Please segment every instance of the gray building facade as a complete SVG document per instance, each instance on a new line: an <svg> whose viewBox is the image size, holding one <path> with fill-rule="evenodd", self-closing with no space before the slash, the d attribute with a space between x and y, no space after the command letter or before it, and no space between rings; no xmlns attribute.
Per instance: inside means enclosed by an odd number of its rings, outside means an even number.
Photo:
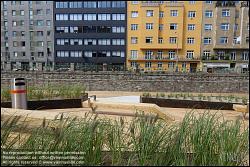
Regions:
<svg viewBox="0 0 250 167"><path fill-rule="evenodd" d="M54 23L55 37L54 41L55 55L55 67L59 68L63 66L78 69L82 67L99 65L104 71L107 66L113 66L120 69L125 67L126 59L126 11L126 1L54 1Z"/></svg>
<svg viewBox="0 0 250 167"><path fill-rule="evenodd" d="M54 54L54 49L53 42L54 44L53 21L53 1L1 1L1 70L16 70L20 69L25 70L53 70Z"/></svg>

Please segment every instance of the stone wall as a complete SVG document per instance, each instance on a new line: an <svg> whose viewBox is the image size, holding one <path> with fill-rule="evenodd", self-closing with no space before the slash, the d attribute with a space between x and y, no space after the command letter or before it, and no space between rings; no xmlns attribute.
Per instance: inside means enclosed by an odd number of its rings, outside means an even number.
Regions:
<svg viewBox="0 0 250 167"><path fill-rule="evenodd" d="M23 77L27 79L27 85L38 85L51 83L54 84L69 83L67 84L77 83L81 83L86 86L87 90L98 91L132 91L151 92L149 91L160 92L162 91L167 92L192 92L215 93L249 93L249 74L207 74L203 73L173 74L135 74L127 72L18 72L1 72L1 86L6 86L10 84L10 79L17 77Z"/></svg>

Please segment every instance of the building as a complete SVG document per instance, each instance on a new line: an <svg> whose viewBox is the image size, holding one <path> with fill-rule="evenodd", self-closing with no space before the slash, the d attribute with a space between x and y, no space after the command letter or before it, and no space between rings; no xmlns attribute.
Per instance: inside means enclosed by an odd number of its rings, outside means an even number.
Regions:
<svg viewBox="0 0 250 167"><path fill-rule="evenodd" d="M201 49L203 65L205 71L211 72L215 70L228 69L235 70L239 72L246 71L248 70L249 56L249 1L204 1L203 8L203 14L202 37L202 42Z"/></svg>
<svg viewBox="0 0 250 167"><path fill-rule="evenodd" d="M54 56L53 42L53 21L52 17L53 9L53 1L1 1L1 69L4 70L22 69L31 70L39 70L52 69L53 67Z"/></svg>
<svg viewBox="0 0 250 167"><path fill-rule="evenodd" d="M67 67L68 68L80 69L86 67L92 68L96 65L100 65L101 69L105 70L110 66L124 69L126 60L126 1L54 1L54 12L55 46L55 68Z"/></svg>
<svg viewBox="0 0 250 167"><path fill-rule="evenodd" d="M127 13L128 24L127 47L127 65L128 69L138 69L146 71L171 71L194 72L202 69L201 66L201 58L200 54L201 38L202 12L202 1L127 1L128 8Z"/></svg>

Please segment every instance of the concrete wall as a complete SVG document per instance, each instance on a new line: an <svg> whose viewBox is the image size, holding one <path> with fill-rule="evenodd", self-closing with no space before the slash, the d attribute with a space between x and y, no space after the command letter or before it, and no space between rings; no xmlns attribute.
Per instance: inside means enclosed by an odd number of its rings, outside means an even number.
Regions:
<svg viewBox="0 0 250 167"><path fill-rule="evenodd" d="M27 79L27 85L35 85L51 83L55 83L59 85L63 83L67 83L69 84L76 83L80 83L86 86L87 90L96 91L136 91L147 92L151 91L158 92L164 91L165 92L192 92L215 93L249 93L249 75L247 74L236 75L228 74L136 74L121 72L118 73L112 72L60 72L62 73L56 72L14 72L9 71L1 73L1 86L8 86L10 83L10 79L16 77L23 77Z"/></svg>

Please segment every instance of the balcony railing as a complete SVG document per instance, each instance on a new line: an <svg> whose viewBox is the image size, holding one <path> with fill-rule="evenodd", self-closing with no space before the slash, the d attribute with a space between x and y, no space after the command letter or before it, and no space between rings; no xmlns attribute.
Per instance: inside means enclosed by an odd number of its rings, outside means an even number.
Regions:
<svg viewBox="0 0 250 167"><path fill-rule="evenodd" d="M155 6L159 6L160 5L159 2L142 2L142 7Z"/></svg>
<svg viewBox="0 0 250 167"><path fill-rule="evenodd" d="M216 3L216 7L235 7L235 5L236 7L235 2L231 1L217 1Z"/></svg>
<svg viewBox="0 0 250 167"><path fill-rule="evenodd" d="M149 61L151 60L158 61L162 61L166 60L177 61L177 58L176 57L172 58L168 57L160 57L157 56L149 58L144 57L140 58L136 58L130 57L129 60L133 61L131 60L137 61L135 60L143 61L141 60L145 61ZM183 58L184 57L178 58L178 61L200 61L201 59L201 58L197 56L198 57L189 58L185 58L187 57Z"/></svg>
<svg viewBox="0 0 250 167"><path fill-rule="evenodd" d="M174 2L176 3L171 2L167 2L165 3L167 7L180 7L184 6L184 3L182 2Z"/></svg>
<svg viewBox="0 0 250 167"><path fill-rule="evenodd" d="M249 7L249 1L243 1L245 2L241 2L241 7Z"/></svg>

